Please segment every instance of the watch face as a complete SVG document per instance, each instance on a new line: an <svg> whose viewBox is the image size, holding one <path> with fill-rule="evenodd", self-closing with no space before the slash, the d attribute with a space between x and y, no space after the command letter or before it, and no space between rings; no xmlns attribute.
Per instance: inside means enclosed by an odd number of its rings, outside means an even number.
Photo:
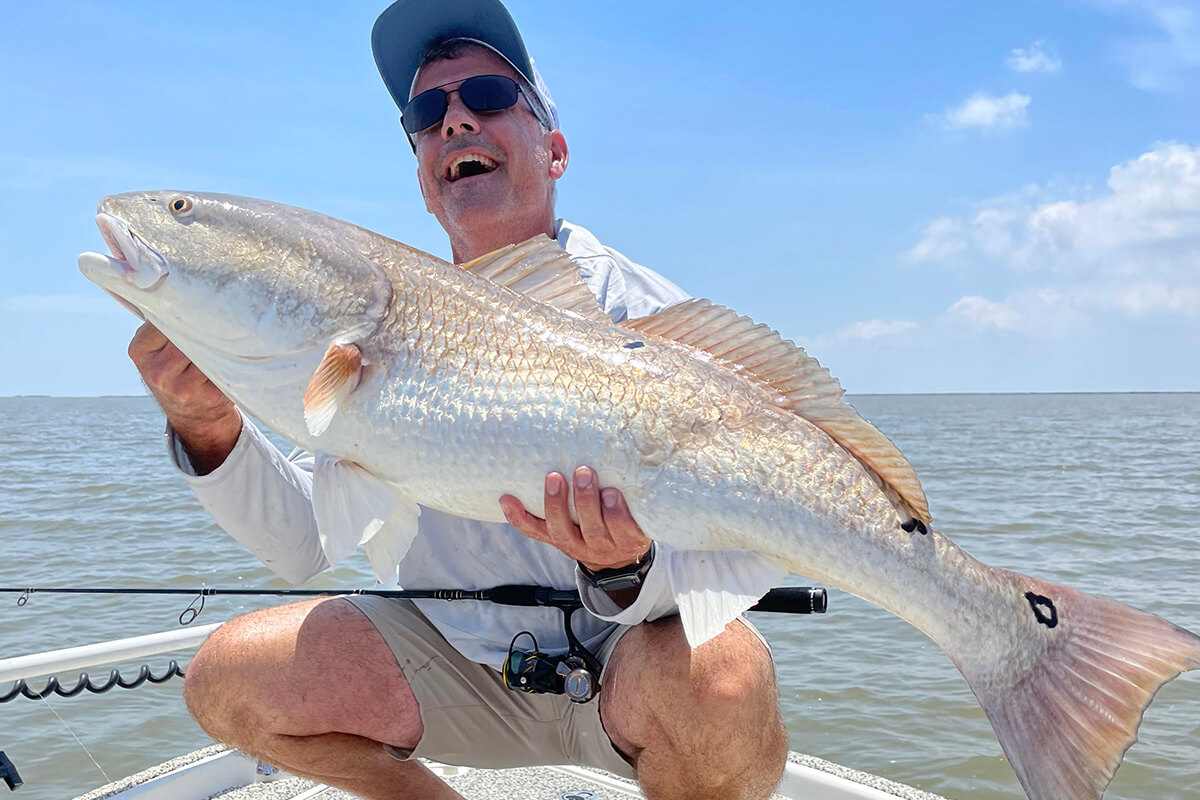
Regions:
<svg viewBox="0 0 1200 800"><path fill-rule="evenodd" d="M654 548L653 543L650 548L639 561L624 567L602 570L593 573L580 563L584 577L595 587L604 591L610 592L639 587L641 586L653 560Z"/></svg>
<svg viewBox="0 0 1200 800"><path fill-rule="evenodd" d="M609 592L638 587L642 582L640 575L636 574L621 575L604 578L594 581L594 585L599 589Z"/></svg>

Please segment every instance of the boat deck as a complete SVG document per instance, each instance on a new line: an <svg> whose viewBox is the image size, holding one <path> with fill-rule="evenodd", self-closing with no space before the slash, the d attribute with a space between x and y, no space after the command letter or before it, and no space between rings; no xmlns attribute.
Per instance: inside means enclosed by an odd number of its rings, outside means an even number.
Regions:
<svg viewBox="0 0 1200 800"><path fill-rule="evenodd" d="M260 767L247 757L218 745L188 754L82 796L75 800L121 800L135 797L139 800L180 800L185 797L200 800L358 800L355 795L293 776L279 773L262 775ZM486 770L431 764L431 768L467 800L626 800L643 797L635 783L615 775L571 766ZM789 768L773 800L786 800L802 797L813 800L946 800L939 796L876 776L853 770L813 757L791 752Z"/></svg>

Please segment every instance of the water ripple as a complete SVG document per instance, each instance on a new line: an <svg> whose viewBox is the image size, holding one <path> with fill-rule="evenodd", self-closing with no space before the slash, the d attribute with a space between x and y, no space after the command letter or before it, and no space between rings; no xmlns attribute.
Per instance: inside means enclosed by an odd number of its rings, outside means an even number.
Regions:
<svg viewBox="0 0 1200 800"><path fill-rule="evenodd" d="M873 396L853 398L857 408L897 442L920 473L940 530L986 561L1130 603L1200 631L1200 394L1173 395L1029 395ZM6 555L0 584L285 586L253 557L218 530L168 466L159 412L147 398L74 399L0 399L0 539ZM985 717L961 676L937 646L901 620L842 592L830 591L830 614L808 619L756 614L753 619L773 644L783 709L792 747L962 800L1010 800L1022 794ZM52 702L110 774L127 774L208 742L183 709L177 681L158 687ZM0 597L0 655L6 656L173 628L187 598L64 598L35 595L23 609ZM1164 687L1147 713L1140 735L1106 796L1110 800L1198 800L1200 791L1200 678L1195 672ZM0 708L9 737L2 743L38 797L70 797L103 782L93 765L43 704L24 701ZM271 603L245 598L210 598L200 623L218 621ZM344 587L370 584L368 565L359 556L312 584Z"/></svg>

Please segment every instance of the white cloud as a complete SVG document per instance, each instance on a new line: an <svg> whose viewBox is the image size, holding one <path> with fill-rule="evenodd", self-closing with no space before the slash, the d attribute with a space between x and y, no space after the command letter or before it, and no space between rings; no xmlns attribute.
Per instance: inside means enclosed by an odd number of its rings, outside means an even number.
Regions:
<svg viewBox="0 0 1200 800"><path fill-rule="evenodd" d="M1193 6L1171 0L1093 0L1093 4L1110 11L1127 13L1137 17L1153 31L1150 35L1125 38L1116 45L1117 57L1130 69L1130 81L1135 87L1149 91L1171 91L1182 86L1185 79L1181 73L1200 67L1200 12Z"/></svg>
<svg viewBox="0 0 1200 800"><path fill-rule="evenodd" d="M854 343L875 342L901 336L917 330L919 325L915 322L900 320L887 321L879 320L853 322L831 333L805 338L801 344L808 353L825 353L840 346Z"/></svg>
<svg viewBox="0 0 1200 800"><path fill-rule="evenodd" d="M1179 144L1166 144L1111 168L1105 192L1026 187L1018 192L984 201L969 215L934 219L908 254L909 261L948 264L960 271L1006 269L1015 285L1001 300L975 295L962 297L947 310L944 317L982 330L1021 331L1036 334L1060 332L1102 317L1133 319L1200 316L1200 148ZM1019 285L1039 281L1041 286Z"/></svg>
<svg viewBox="0 0 1200 800"><path fill-rule="evenodd" d="M964 296L954 303L946 312L949 316L962 318L975 327L983 329L1015 330L1020 322L1020 312L1007 304L990 301L980 296Z"/></svg>
<svg viewBox="0 0 1200 800"><path fill-rule="evenodd" d="M0 298L0 311L17 314L127 314L112 298L89 295L61 294L63 295L25 295Z"/></svg>
<svg viewBox="0 0 1200 800"><path fill-rule="evenodd" d="M1121 287L1106 291L1096 293L1093 298L1098 308L1111 308L1132 317L1155 316L1166 314L1186 316L1200 316L1200 288L1188 287L1169 287L1159 283L1152 283Z"/></svg>
<svg viewBox="0 0 1200 800"><path fill-rule="evenodd" d="M947 262L967 250L968 244L964 235L962 222L952 218L945 217L936 219L925 228L921 241L908 253L908 259L916 261L936 261Z"/></svg>
<svg viewBox="0 0 1200 800"><path fill-rule="evenodd" d="M1011 332L1042 337L1060 335L1082 327L1098 318L1119 318L1129 320L1170 317L1200 318L1200 287L1172 286L1156 283L1093 285L1081 284L1016 290L998 302L979 296L964 296L957 301L942 315L950 321L963 323L976 330Z"/></svg>
<svg viewBox="0 0 1200 800"><path fill-rule="evenodd" d="M1166 144L1111 169L1105 193L1086 199L1045 199L1049 191L1032 188L983 202L975 212L961 218L943 217L928 224L920 241L907 253L911 261L958 263L981 259L998 262L1013 268L1112 275L1174 277L1193 276L1200 265L1200 149L1180 144Z"/></svg>
<svg viewBox="0 0 1200 800"><path fill-rule="evenodd" d="M1044 41L1040 40L1028 48L1014 48L1006 61L1007 66L1014 71L1022 73L1035 72L1043 72L1052 73L1058 71L1062 67L1062 62L1059 56L1053 52L1046 52Z"/></svg>
<svg viewBox="0 0 1200 800"><path fill-rule="evenodd" d="M917 326L915 322L898 320L889 322L880 320L872 320L868 321L856 322L839 330L835 335L838 339L868 341L884 337L894 336L914 330Z"/></svg>
<svg viewBox="0 0 1200 800"><path fill-rule="evenodd" d="M1004 130L1027 125L1027 109L1031 101L1029 96L1020 94L1014 91L1002 97L991 96L981 92L974 94L958 106L933 117L948 129L978 128L983 129Z"/></svg>

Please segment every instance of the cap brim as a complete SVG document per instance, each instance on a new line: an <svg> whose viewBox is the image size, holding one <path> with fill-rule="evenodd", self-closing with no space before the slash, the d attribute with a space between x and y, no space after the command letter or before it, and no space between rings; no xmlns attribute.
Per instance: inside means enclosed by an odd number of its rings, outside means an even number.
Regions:
<svg viewBox="0 0 1200 800"><path fill-rule="evenodd" d="M372 29L371 42L375 61L386 86L397 106L402 108L408 102L411 89L423 55L429 46L437 41L458 38L473 39L486 44L503 56L530 84L534 83L532 65L521 36L511 16L498 0L397 0L380 14Z"/></svg>

